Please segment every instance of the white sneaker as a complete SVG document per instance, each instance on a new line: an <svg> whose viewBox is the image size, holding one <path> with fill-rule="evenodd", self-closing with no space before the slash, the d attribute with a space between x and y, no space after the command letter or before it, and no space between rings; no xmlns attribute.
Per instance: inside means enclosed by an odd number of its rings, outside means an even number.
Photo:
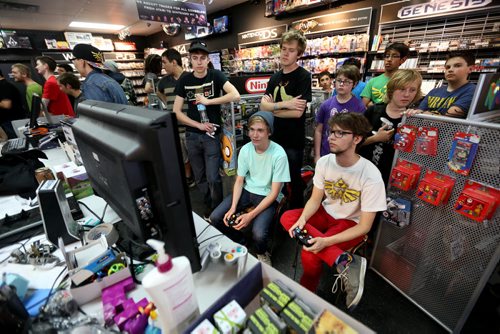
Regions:
<svg viewBox="0 0 500 334"><path fill-rule="evenodd" d="M272 267L271 256L269 252L264 253L266 254L257 254L257 259L261 262L266 264Z"/></svg>

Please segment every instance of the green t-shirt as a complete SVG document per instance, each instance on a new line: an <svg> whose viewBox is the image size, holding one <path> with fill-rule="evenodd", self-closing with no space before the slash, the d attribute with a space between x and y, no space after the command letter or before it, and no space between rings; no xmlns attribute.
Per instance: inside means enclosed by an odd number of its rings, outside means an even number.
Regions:
<svg viewBox="0 0 500 334"><path fill-rule="evenodd" d="M383 74L369 80L362 92L361 97L370 99L374 104L385 103L384 99L385 99L387 87L387 84L390 78Z"/></svg>
<svg viewBox="0 0 500 334"><path fill-rule="evenodd" d="M244 189L251 193L263 196L267 196L271 190L272 182L281 182L283 183L290 182L290 177L287 156L283 148L279 145L271 141L267 150L260 154L256 152L254 147L251 142L244 145L241 149L238 158L238 163L237 174L245 178L245 182ZM280 192L278 196L277 201L279 202L284 195Z"/></svg>
<svg viewBox="0 0 500 334"><path fill-rule="evenodd" d="M42 97L42 86L39 84L35 82L27 86L26 91L26 99L28 108L31 112L32 104L32 99L33 93L35 93Z"/></svg>

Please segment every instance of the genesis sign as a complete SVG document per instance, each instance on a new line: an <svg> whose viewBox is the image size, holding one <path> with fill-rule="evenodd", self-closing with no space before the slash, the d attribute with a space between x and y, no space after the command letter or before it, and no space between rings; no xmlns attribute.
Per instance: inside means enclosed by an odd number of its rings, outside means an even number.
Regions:
<svg viewBox="0 0 500 334"><path fill-rule="evenodd" d="M268 41L276 40L280 39L282 35L287 29L287 25L281 25L277 26L270 27L238 33L238 45L244 45L258 43Z"/></svg>
<svg viewBox="0 0 500 334"><path fill-rule="evenodd" d="M475 9L486 6L492 2L492 0L437 0L429 2L411 5L402 7L398 12L397 16L401 19L432 15L446 13L454 11L458 11Z"/></svg>

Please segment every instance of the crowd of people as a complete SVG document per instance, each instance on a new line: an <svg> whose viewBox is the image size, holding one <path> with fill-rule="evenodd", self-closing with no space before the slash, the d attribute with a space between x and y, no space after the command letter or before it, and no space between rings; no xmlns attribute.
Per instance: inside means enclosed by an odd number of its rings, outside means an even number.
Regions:
<svg viewBox="0 0 500 334"><path fill-rule="evenodd" d="M446 86L433 89L422 99L421 87L422 77L417 70L398 69L407 59L410 49L403 43L389 44L384 53L385 73L362 83L359 60L349 59L337 71L335 79L327 72L320 74L319 81L328 98L324 101L315 116L314 151L315 171L311 196L304 200L304 186L301 175L305 143L305 115L307 104L312 98L311 73L297 64L306 47L306 39L302 33L292 30L281 35L280 70L272 75L260 103L260 110L248 119L248 143L239 150L236 179L231 194L224 199L220 169L222 159L220 146L221 126L221 104L239 101L240 95L223 72L210 67L209 50L205 42L197 41L190 44L189 55L192 72L183 71L180 53L170 48L160 56L150 55L146 60L146 74L143 83L148 92L156 92L168 110L174 112L178 119L183 161L188 184L197 186L204 198L204 218L236 242L243 244L251 243L259 260L271 266L270 233L278 203L286 195L289 210L279 220L292 238L298 229L307 231L311 238L301 251L304 272L299 283L314 292L319 283L324 263L337 269L335 284L345 288L347 308L353 309L361 299L367 259L347 252L371 230L377 213L386 209L385 191L394 154L393 142L395 132L404 115L411 116L420 113L465 118L476 86L467 80L475 60L465 52L450 52L445 67ZM26 85L26 103L29 107L33 93L39 94L49 113L74 116L78 105L84 98L124 104L134 103L125 78L118 73L116 64L104 61L102 53L91 45L79 44L73 50L73 65L84 79L82 83L69 69L44 56L36 58L36 71L46 79L43 88L31 79L29 68L21 64L12 65L13 79ZM1 126L9 136L13 132L7 121L22 114L22 97L13 97L13 92L0 73L0 90ZM160 79L162 67L167 74Z"/></svg>

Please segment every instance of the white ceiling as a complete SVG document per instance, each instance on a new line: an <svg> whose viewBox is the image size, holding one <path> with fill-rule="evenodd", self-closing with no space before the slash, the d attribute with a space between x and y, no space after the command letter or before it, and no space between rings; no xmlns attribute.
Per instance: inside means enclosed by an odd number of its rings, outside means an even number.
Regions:
<svg viewBox="0 0 500 334"><path fill-rule="evenodd" d="M81 31L105 33L118 33L115 31L109 31L75 28L69 26L70 22L75 21L91 22L115 24L123 25L129 27L131 34L145 36L153 34L161 30L161 23L157 22L139 21L135 0L14 0L5 0L5 2L40 6L38 13L25 12L5 10L0 10L0 29L21 29L67 31ZM208 14L216 12L236 5L248 1L246 0L189 0L192 2L205 3ZM159 0L165 2L169 0Z"/></svg>

